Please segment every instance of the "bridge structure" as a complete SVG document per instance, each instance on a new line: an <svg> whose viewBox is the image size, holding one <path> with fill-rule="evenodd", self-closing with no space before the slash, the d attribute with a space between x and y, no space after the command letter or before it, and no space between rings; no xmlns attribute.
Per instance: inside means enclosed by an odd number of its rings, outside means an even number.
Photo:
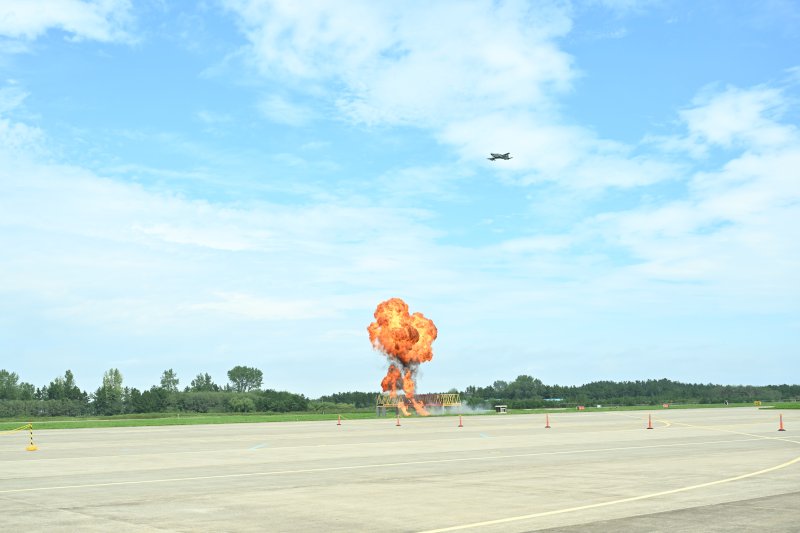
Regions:
<svg viewBox="0 0 800 533"><path fill-rule="evenodd" d="M443 410L449 407L457 407L461 406L460 393L429 393L427 394L418 394L414 396L414 399L423 404L426 409L431 408L440 408ZM377 394L376 401L376 415L385 417L387 409L391 409L398 410L398 406L401 400L409 407L411 404L404 395L397 394L393 395L387 392Z"/></svg>

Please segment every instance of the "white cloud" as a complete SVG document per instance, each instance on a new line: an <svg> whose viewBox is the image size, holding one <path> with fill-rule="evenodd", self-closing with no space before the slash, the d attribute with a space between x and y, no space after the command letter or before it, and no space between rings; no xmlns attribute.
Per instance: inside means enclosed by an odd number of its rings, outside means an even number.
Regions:
<svg viewBox="0 0 800 533"><path fill-rule="evenodd" d="M217 301L193 304L186 306L188 310L197 312L202 311L210 311L218 313L228 314L253 320L310 320L335 316L337 310L322 304L319 300L307 299L282 300L271 298L260 298L249 294L233 293L216 293Z"/></svg>
<svg viewBox="0 0 800 533"><path fill-rule="evenodd" d="M301 208L276 204L228 205L188 199L169 193L148 190L139 185L121 182L98 176L82 168L38 163L22 158L9 157L4 163L4 193L0 199L0 223L14 224L43 231L129 243L188 245L223 251L313 252L321 247L331 251L342 236L348 241L372 240L391 228L374 226L373 220L382 220L395 227L412 228L414 219L423 216L423 212L405 208L393 208L350 206L344 200L312 204Z"/></svg>
<svg viewBox="0 0 800 533"><path fill-rule="evenodd" d="M300 126L309 122L314 118L314 114L311 109L290 101L279 95L271 95L261 99L258 104L258 108L262 115L274 122L295 126Z"/></svg>
<svg viewBox="0 0 800 533"><path fill-rule="evenodd" d="M546 235L544 236L513 238L505 241L498 245L497 249L504 252L509 252L513 254L524 253L556 252L564 250L570 246L571 242L571 237L564 235Z"/></svg>
<svg viewBox="0 0 800 533"><path fill-rule="evenodd" d="M425 254L436 234L423 225L427 214L418 209L368 206L335 197L302 205L210 203L103 177L85 169L33 159L27 149L7 145L0 152L0 241L10 260L0 262L0 293L22 292L40 308L43 316L84 323L101 323L111 328L156 332L177 325L196 328L197 311L206 312L198 320L211 320L210 310L231 320L319 318L353 306L334 294L346 287L352 293L384 285L384 277L393 277L397 284L409 283L429 268ZM378 272L372 266L391 257L395 261ZM426 272L434 285L448 275Z"/></svg>
<svg viewBox="0 0 800 533"><path fill-rule="evenodd" d="M21 87L12 82L0 89L0 115L5 114L20 106L28 95Z"/></svg>
<svg viewBox="0 0 800 533"><path fill-rule="evenodd" d="M202 122L206 124L212 125L224 123L228 123L232 121L232 117L226 113L222 113L206 110L200 110L195 113L196 118Z"/></svg>
<svg viewBox="0 0 800 533"><path fill-rule="evenodd" d="M583 5L589 6L595 4L611 10L621 14L631 12L641 12L650 7L663 3L663 0L584 0Z"/></svg>
<svg viewBox="0 0 800 533"><path fill-rule="evenodd" d="M38 153L43 151L42 142L44 138L44 134L39 128L11 120L7 115L20 107L29 94L12 81L6 85L0 88L0 157L5 153L13 153L27 151Z"/></svg>
<svg viewBox="0 0 800 533"><path fill-rule="evenodd" d="M551 181L572 189L600 189L608 187L626 188L647 185L677 177L677 166L654 156L636 155L633 147L597 138L590 130L579 127L538 121L531 115L516 115L492 114L465 121L453 122L441 132L442 141L459 147L460 154L467 161L484 159L487 151L512 152L513 160L490 163L484 162L500 172L514 176L517 182L523 184Z"/></svg>
<svg viewBox="0 0 800 533"><path fill-rule="evenodd" d="M557 41L571 30L571 7L559 2L539 2L533 7L524 1L407 3L350 2L344 4L240 1L226 3L239 17L239 23L251 44L246 52L264 75L306 90L309 98L337 108L344 119L365 124L409 125L432 130L438 140L454 147L471 165L484 159L489 151L514 152L514 159L493 165L510 180L522 185L551 180L570 188L636 187L674 178L676 169L669 163L633 154L635 148L604 140L581 126L565 124L558 114L555 99L569 89L576 74L571 57L559 48ZM260 105L266 117L302 125L310 112L284 99L273 97Z"/></svg>
<svg viewBox="0 0 800 533"><path fill-rule="evenodd" d="M758 87L746 90L733 87L729 87L723 91L709 94L703 94L694 100L694 107L681 111L680 116L687 126L689 133L689 140L700 145L717 145L727 148L746 145L753 148L784 144L791 140L796 132L796 127L775 122L780 118L785 102L780 90L764 87Z"/></svg>
<svg viewBox="0 0 800 533"><path fill-rule="evenodd" d="M433 125L475 109L493 110L542 103L547 90L567 88L573 76L570 57L556 48L549 40L569 30L570 20L556 4L540 3L534 11L521 2L450 2L398 4L350 1L346 4L244 1L230 1L227 6L239 15L240 23L251 43L252 57L263 73L320 89L320 83L333 83L337 93L328 95L351 120L368 123L407 123L417 125Z"/></svg>
<svg viewBox="0 0 800 533"><path fill-rule="evenodd" d="M43 136L43 132L38 128L29 126L22 123L11 122L11 120L0 117L0 152L11 150L15 151L24 149L39 150Z"/></svg>
<svg viewBox="0 0 800 533"><path fill-rule="evenodd" d="M383 193L395 203L404 203L411 197L417 196L447 200L460 200L464 197L455 191L451 183L462 179L471 173L455 166L437 165L439 166L408 167L392 170L378 177L374 187Z"/></svg>
<svg viewBox="0 0 800 533"><path fill-rule="evenodd" d="M216 362L218 345L239 358L245 349L262 363L290 354L308 358L331 351L329 331L360 331L365 353L370 351L363 330L377 301L399 295L442 325L437 364L437 372L486 372L486 354L514 353L512 372L531 372L521 352L543 360L555 353L576 368L612 347L637 348L637 329L653 318L653 345L672 342L668 321L704 319L705 339L722 351L714 336L730 330L724 319L739 313L796 311L800 260L795 236L800 198L796 169L800 167L796 129L780 120L788 101L769 87L708 92L681 114L688 131L674 145L701 151L717 145L740 151L726 163L697 173L638 151L638 147L610 141L559 117L552 99L571 85L572 61L555 44L569 29L569 11L553 7L536 16L521 2L427 4L243 2L230 2L250 40L253 58L264 73L287 82L284 94L302 92L305 102L316 97L351 121L419 125L450 146L473 168L478 161L508 183L529 185L542 209L559 210L561 232L545 230L534 217L526 218L503 242L461 241L439 230L450 214L414 209L408 197L421 191L439 198L470 173L442 166L393 170L372 181L400 207L389 206L373 189L352 197L327 184L323 194L302 182L292 192L302 203L205 201L106 177L103 173L37 158L31 149L42 149L42 131L0 115L0 247L6 254L0 264L0 292L34 318L114 332L106 348L112 353L139 333L165 357L183 349L193 365L203 357ZM639 207L586 218L585 198L604 188L645 186L677 178L681 200L623 198ZM301 125L312 116L287 98L267 97L262 110ZM236 174L213 176L214 171L166 171L128 165L128 174L234 181ZM25 96L17 89L0 93L0 109L17 110ZM487 151L513 151L514 160L492 164L484 159ZM272 157L301 168L316 164L290 153ZM204 161L203 146L186 143L182 153ZM340 353L358 353L359 333L353 333L353 346L337 346ZM196 118L212 123L221 117L199 113ZM74 31L82 38L98 38L89 30ZM501 206L488 216L503 217ZM303 148L318 149L313 138Z"/></svg>
<svg viewBox="0 0 800 533"><path fill-rule="evenodd" d="M57 28L69 33L76 39L88 39L107 42L114 41L127 41L131 39L126 27L130 19L131 4L129 0L96 0L92 1L70 0L26 0L17 2L13 1L0 3L0 35L15 39L32 40L42 35L50 29Z"/></svg>
<svg viewBox="0 0 800 533"><path fill-rule="evenodd" d="M688 198L600 216L595 221L608 241L624 247L636 258L635 265L627 269L631 276L653 281L668 280L701 283L709 286L707 292L735 307L781 308L799 297L796 274L800 268L800 249L796 246L800 215L800 136L794 126L774 121L774 110L787 104L781 93L760 87L749 89L728 88L718 94L704 96L706 104L683 113L690 135L701 141L739 147L742 152L715 170L697 172L688 180Z"/></svg>
<svg viewBox="0 0 800 533"><path fill-rule="evenodd" d="M791 223L796 216L791 182L797 128L779 121L787 104L780 91L768 87L707 89L678 115L686 125L687 135L655 140L646 138L643 147L657 146L700 156L715 146L744 151L719 170L692 174L690 163L677 163L675 158L604 139L582 126L565 123L554 102L576 76L570 57L557 48L557 40L570 30L569 9L551 6L534 16L522 3L440 3L431 8L413 3L400 10L380 4L349 4L344 8L315 4L304 13L289 3L229 2L251 43L252 59L266 76L283 76L315 87L312 95L334 101L347 119L370 124L408 124L430 129L439 141L455 148L465 162L484 164L506 182L527 185L551 181L564 188L591 191L649 186L669 180L688 183L688 197L676 201L651 201L633 210L610 213L582 222L573 219L571 234L519 237L483 251L509 275L563 276L567 279L584 279L594 287L580 295L571 287L560 297L587 305L607 306L609 295L638 307L649 299L671 309L670 299L690 301L699 294L711 299L748 301L768 307L770 298L779 297L779 283L789 283L795 256L778 250L791 244ZM514 159L493 164L484 161L487 151L513 152ZM604 6L623 11L637 10L641 2L604 2ZM366 268L395 268L389 258L373 258ZM424 169L413 168L396 174L410 179L427 174ZM478 276L482 282L500 292L503 284ZM466 251L463 260L484 264L481 258ZM761 268L766 275L754 281L751 270ZM324 85L335 87L335 97L325 93ZM689 283L681 288L661 284L667 282ZM554 297L537 294L552 304Z"/></svg>

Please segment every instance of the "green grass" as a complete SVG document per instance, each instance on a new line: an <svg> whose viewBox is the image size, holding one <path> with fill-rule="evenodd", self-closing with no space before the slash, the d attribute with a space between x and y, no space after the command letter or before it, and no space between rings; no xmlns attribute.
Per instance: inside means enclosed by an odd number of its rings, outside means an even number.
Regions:
<svg viewBox="0 0 800 533"><path fill-rule="evenodd" d="M213 424L256 423L272 422L337 420L338 414L306 413L268 414L263 413L243 414L201 414L197 413L187 414L163 413L137 414L84 418L80 417L34 418L30 420L33 424L34 429L65 429L88 428L159 426ZM28 423L29 420L0 420L0 431L8 431ZM341 414L343 420L375 418L374 412L353 412Z"/></svg>
<svg viewBox="0 0 800 533"><path fill-rule="evenodd" d="M779 409L783 410L788 409L800 409L800 401L796 402L775 403L768 407L775 409Z"/></svg>
<svg viewBox="0 0 800 533"><path fill-rule="evenodd" d="M35 429L60 429L159 426L215 424L258 423L304 421L335 421L340 413L343 420L370 419L377 417L372 409L362 409L354 412L328 413L291 413L281 414L251 413L247 414L157 413L86 417L33 418L29 420L21 419L10 419L0 420L0 432L12 430L31 422ZM608 406L599 408L586 406L585 412L607 411L668 410L678 409L751 407L753 403L738 403L729 405L719 404L671 404L669 408L665 409L660 405L632 406ZM576 412L576 408L564 408L514 409L507 411L511 415L538 414L560 412ZM794 409L800 408L800 402L789 403L763 404L767 408ZM494 410L474 413L495 415ZM393 413L389 412L387 418L394 417Z"/></svg>

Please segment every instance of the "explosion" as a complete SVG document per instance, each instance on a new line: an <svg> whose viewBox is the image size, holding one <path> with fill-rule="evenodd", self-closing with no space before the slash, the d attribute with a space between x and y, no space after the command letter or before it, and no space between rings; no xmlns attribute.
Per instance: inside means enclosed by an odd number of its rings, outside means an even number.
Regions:
<svg viewBox="0 0 800 533"><path fill-rule="evenodd" d="M423 403L415 399L415 376L420 363L431 360L433 356L431 344L437 337L437 330L433 322L417 312L409 316L408 306L401 298L392 298L379 304L374 314L376 321L368 326L369 337L374 348L379 350L391 360L389 368L381 383L382 391L389 391L392 397L396 397L399 381L406 397L417 413L424 416L428 415ZM398 406L407 417L409 412L404 400L400 399Z"/></svg>

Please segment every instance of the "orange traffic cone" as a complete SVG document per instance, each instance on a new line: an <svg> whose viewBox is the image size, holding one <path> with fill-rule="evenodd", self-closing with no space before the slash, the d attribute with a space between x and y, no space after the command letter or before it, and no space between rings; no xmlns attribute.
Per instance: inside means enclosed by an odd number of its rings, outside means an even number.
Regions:
<svg viewBox="0 0 800 533"><path fill-rule="evenodd" d="M652 425L651 415L648 415L648 425L646 429L654 429Z"/></svg>
<svg viewBox="0 0 800 533"><path fill-rule="evenodd" d="M782 417L782 413L780 416L779 428L778 431L786 431L784 427Z"/></svg>
<svg viewBox="0 0 800 533"><path fill-rule="evenodd" d="M462 418L461 414L460 416L459 414L459 422L458 426L459 428L463 427Z"/></svg>
<svg viewBox="0 0 800 533"><path fill-rule="evenodd" d="M399 416L399 415L398 413L397 418L396 425L397 427L401 426Z"/></svg>
<svg viewBox="0 0 800 533"><path fill-rule="evenodd" d="M548 428L552 428L551 427L549 423L549 414L546 414L546 423L545 428L550 429Z"/></svg>
<svg viewBox="0 0 800 533"><path fill-rule="evenodd" d="M338 415L337 422L337 426L341 426L342 425L341 422L341 417L342 416Z"/></svg>

